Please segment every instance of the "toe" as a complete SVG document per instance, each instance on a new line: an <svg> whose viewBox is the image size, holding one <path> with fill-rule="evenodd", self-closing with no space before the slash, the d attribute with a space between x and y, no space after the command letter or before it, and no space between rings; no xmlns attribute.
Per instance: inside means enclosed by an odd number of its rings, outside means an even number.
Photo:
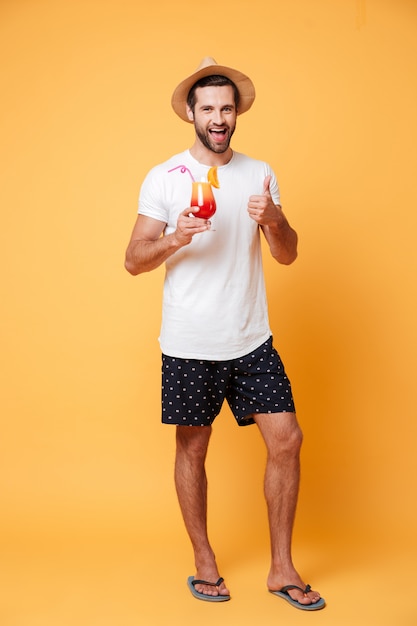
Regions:
<svg viewBox="0 0 417 626"><path fill-rule="evenodd" d="M201 594L209 596L215 596L222 595L226 596L230 594L224 583L222 582L219 586L199 584L195 585L196 591Z"/></svg>
<svg viewBox="0 0 417 626"><path fill-rule="evenodd" d="M315 591L311 591L311 592L307 594L308 598L310 599L312 603L317 603L320 599L321 597L319 593Z"/></svg>
<svg viewBox="0 0 417 626"><path fill-rule="evenodd" d="M222 581L220 585L214 588L217 590L217 591L219 595L230 595L228 590L224 582Z"/></svg>
<svg viewBox="0 0 417 626"><path fill-rule="evenodd" d="M292 598L300 604L304 605L308 605L313 604L318 602L320 598L320 594L315 591L308 591L307 593L303 593L297 590L290 590L289 593Z"/></svg>
<svg viewBox="0 0 417 626"><path fill-rule="evenodd" d="M199 585L197 590L201 593L208 596L217 596L218 594L217 588L212 586L204 585Z"/></svg>
<svg viewBox="0 0 417 626"><path fill-rule="evenodd" d="M308 605L312 603L312 599L308 596L304 595L300 595L302 596L295 598L299 603L304 605Z"/></svg>

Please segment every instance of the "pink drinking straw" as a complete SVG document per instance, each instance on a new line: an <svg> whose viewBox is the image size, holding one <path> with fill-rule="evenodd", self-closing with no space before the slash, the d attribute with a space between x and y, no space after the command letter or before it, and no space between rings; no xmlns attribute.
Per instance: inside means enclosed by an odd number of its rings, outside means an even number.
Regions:
<svg viewBox="0 0 417 626"><path fill-rule="evenodd" d="M169 173L177 169L181 168L181 173L183 173L188 172L193 182L195 182L195 180L191 172L187 167L183 165L180 165L167 171Z"/></svg>

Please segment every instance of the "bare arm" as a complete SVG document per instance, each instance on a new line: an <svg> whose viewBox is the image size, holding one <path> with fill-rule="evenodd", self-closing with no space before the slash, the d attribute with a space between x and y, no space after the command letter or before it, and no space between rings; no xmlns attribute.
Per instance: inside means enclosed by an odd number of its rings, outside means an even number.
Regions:
<svg viewBox="0 0 417 626"><path fill-rule="evenodd" d="M260 225L267 241L272 255L279 263L289 265L297 258L297 247L298 239L297 234L289 224L280 206L274 204L269 189L271 176L266 176L264 183L263 195L254 195L249 198L248 211L250 217Z"/></svg>
<svg viewBox="0 0 417 626"><path fill-rule="evenodd" d="M155 269L165 262L171 255L184 246L190 243L194 234L207 230L211 227L208 221L193 216L189 217L190 212L197 212L198 208L188 208L179 216L176 230L169 235L161 236L166 224L158 220L142 215L138 215L126 252L125 267L130 274L135 275Z"/></svg>

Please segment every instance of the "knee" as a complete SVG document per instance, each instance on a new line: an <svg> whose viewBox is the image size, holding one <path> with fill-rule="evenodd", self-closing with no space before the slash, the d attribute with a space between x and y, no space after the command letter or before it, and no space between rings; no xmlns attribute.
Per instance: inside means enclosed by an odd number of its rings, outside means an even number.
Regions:
<svg viewBox="0 0 417 626"><path fill-rule="evenodd" d="M297 423L290 436L290 444L295 452L300 452L303 440L303 433L299 425Z"/></svg>
<svg viewBox="0 0 417 626"><path fill-rule="evenodd" d="M184 454L191 458L198 460L205 459L207 452L208 445L211 433L211 427L205 427L183 426L178 426L176 432L176 442L177 454Z"/></svg>
<svg viewBox="0 0 417 626"><path fill-rule="evenodd" d="M301 429L297 422L296 422L289 427L285 429L280 435L275 442L274 451L278 458L282 458L283 454L291 457L298 456L300 452L303 440L303 434Z"/></svg>

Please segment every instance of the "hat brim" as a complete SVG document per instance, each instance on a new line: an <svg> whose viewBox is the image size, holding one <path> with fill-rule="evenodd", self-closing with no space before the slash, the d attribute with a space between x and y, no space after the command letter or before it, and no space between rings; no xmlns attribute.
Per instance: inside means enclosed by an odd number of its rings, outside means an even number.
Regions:
<svg viewBox="0 0 417 626"><path fill-rule="evenodd" d="M240 101L237 113L238 115L247 111L252 105L255 98L255 89L253 84L249 77L242 73L231 68L215 64L203 68L197 71L180 83L175 90L172 96L171 103L173 109L181 119L187 122L192 123L187 114L187 98L190 90L195 83L202 78L213 75L220 75L225 76L231 80L236 86L240 95Z"/></svg>

